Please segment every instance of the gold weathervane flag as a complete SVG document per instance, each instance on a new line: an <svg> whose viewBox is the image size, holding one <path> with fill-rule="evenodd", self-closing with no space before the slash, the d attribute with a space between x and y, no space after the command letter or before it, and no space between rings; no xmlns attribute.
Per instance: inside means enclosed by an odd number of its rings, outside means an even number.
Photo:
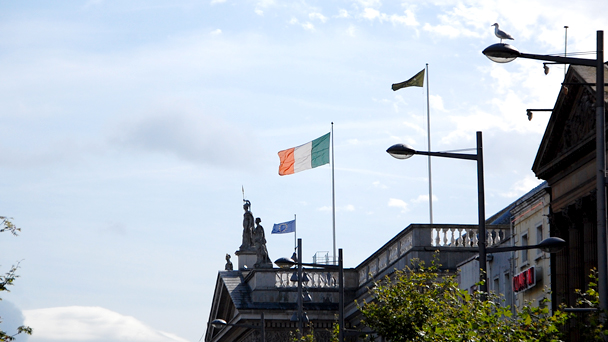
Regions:
<svg viewBox="0 0 608 342"><path fill-rule="evenodd" d="M414 76L408 80L400 83L392 84L392 90L395 91L402 88L411 87L409 86L423 87L424 81L425 68L418 73Z"/></svg>

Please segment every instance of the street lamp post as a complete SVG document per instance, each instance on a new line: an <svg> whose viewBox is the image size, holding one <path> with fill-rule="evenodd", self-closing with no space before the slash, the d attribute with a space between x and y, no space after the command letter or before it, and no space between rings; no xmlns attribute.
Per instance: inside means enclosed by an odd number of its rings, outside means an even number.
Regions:
<svg viewBox="0 0 608 342"><path fill-rule="evenodd" d="M261 334L262 342L266 342L265 331L265 321L264 314L262 311L261 316L261 324L260 326L244 324L239 324L227 323L225 320L221 319L216 319L209 323L211 325L215 328L217 329L221 329L226 326L230 326L247 328L254 329L259 329L261 330Z"/></svg>
<svg viewBox="0 0 608 342"><path fill-rule="evenodd" d="M498 247L491 247L486 249L486 253L496 253L516 251L532 249L540 249L544 252L551 253L557 253L565 247L566 243L563 239L556 237L550 237L543 240L539 243L535 245L518 246Z"/></svg>
<svg viewBox="0 0 608 342"><path fill-rule="evenodd" d="M339 302L339 315L338 319L339 331L339 342L343 342L345 329L344 322L344 285L343 262L343 251L340 247L338 251L338 265L330 265L311 263L302 263L302 240L300 237L297 241L297 260L295 261L290 258L280 258L275 261L276 265L283 269L289 269L295 265L297 265L298 273L298 297L297 301L298 311L298 322L299 336L300 338L303 330L303 300L302 285L303 277L302 270L303 266L315 267L330 270L338 270Z"/></svg>
<svg viewBox="0 0 608 342"><path fill-rule="evenodd" d="M606 208L606 151L605 128L604 89L604 40L603 31L599 30L597 34L596 42L597 46L596 60L567 57L544 55L539 55L522 53L510 45L502 43L492 45L484 50L483 54L493 61L500 63L507 63L519 57L523 58L547 61L564 64L588 66L596 68L596 192L596 197L598 256L598 278L599 306L602 311L608 309L608 261Z"/></svg>
<svg viewBox="0 0 608 342"><path fill-rule="evenodd" d="M483 293L487 293L487 284L486 245L485 206L484 174L483 169L483 159L482 132L478 131L476 134L477 147L476 148L476 154L441 152L437 152L417 151L403 144L395 144L386 150L392 156L398 159L406 159L415 154L422 155L460 159L473 160L477 162L477 177L478 199L478 241L480 264L480 279L482 283L480 288Z"/></svg>

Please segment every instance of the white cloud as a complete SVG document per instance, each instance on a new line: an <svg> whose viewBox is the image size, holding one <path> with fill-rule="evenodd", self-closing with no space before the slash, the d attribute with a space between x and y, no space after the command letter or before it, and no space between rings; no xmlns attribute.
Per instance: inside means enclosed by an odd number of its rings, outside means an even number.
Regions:
<svg viewBox="0 0 608 342"><path fill-rule="evenodd" d="M363 10L362 17L369 20L373 20L377 18L380 18L381 15L379 11L375 9L371 8L366 8Z"/></svg>
<svg viewBox="0 0 608 342"><path fill-rule="evenodd" d="M318 20L324 23L329 19L322 14L317 12L312 12L314 13L309 13L309 18L312 20Z"/></svg>
<svg viewBox="0 0 608 342"><path fill-rule="evenodd" d="M290 19L289 24L294 25L298 25L305 29L310 31L314 31L315 28L313 24L309 22L301 23L297 18L293 17L294 18Z"/></svg>
<svg viewBox="0 0 608 342"><path fill-rule="evenodd" d="M211 33L211 35L220 35L222 33L221 29L215 29L217 30L213 30Z"/></svg>
<svg viewBox="0 0 608 342"><path fill-rule="evenodd" d="M405 15L391 14L382 13L378 10L373 8L368 7L363 10L361 14L362 18L372 21L377 19L381 22L389 22L395 25L400 24L406 26L418 26L419 24L415 17L414 11L408 10L404 11Z"/></svg>
<svg viewBox="0 0 608 342"><path fill-rule="evenodd" d="M257 15L263 16L264 14L264 9L271 7L271 6L275 5L275 1L273 0L260 0L256 3L256 7L254 11Z"/></svg>
<svg viewBox="0 0 608 342"><path fill-rule="evenodd" d="M69 306L71 307L59 307L29 310L24 310L25 324L35 328L35 338L45 340L70 341L125 341L160 342L185 342L188 341L175 335L155 329L130 316L126 316L101 307Z"/></svg>
<svg viewBox="0 0 608 342"><path fill-rule="evenodd" d="M444 112L446 111L444 107L443 100L441 96L439 95L430 95L429 97L430 107L434 110L438 110Z"/></svg>
<svg viewBox="0 0 608 342"><path fill-rule="evenodd" d="M428 203L429 201L429 196L427 195L419 195L418 197L410 201L413 203ZM438 197L435 195L433 195L433 203L438 202Z"/></svg>
<svg viewBox="0 0 608 342"><path fill-rule="evenodd" d="M334 16L336 18L349 18L350 16L347 10L343 9L341 9L338 11L338 15Z"/></svg>
<svg viewBox="0 0 608 342"><path fill-rule="evenodd" d="M210 4L212 5L221 3L225 3L227 1L225 0L211 0Z"/></svg>
<svg viewBox="0 0 608 342"><path fill-rule="evenodd" d="M356 29L354 25L350 25L347 29L346 32L349 36L354 37L356 36Z"/></svg>
<svg viewBox="0 0 608 342"><path fill-rule="evenodd" d="M390 22L393 24L401 24L407 26L418 26L419 24L414 14L411 10L406 10L404 15L398 15L394 14L389 17Z"/></svg>
<svg viewBox="0 0 608 342"><path fill-rule="evenodd" d="M313 24L309 22L305 22L307 23L303 23L301 26L305 29L310 31L314 31L315 28Z"/></svg>
<svg viewBox="0 0 608 342"><path fill-rule="evenodd" d="M381 1L379 0L356 0L355 2L360 4L363 7L378 7L381 5Z"/></svg>
<svg viewBox="0 0 608 342"><path fill-rule="evenodd" d="M500 196L508 198L515 198L521 196L525 194L535 187L539 185L542 181L531 175L527 175L522 179L521 179L511 186L510 191L500 194Z"/></svg>
<svg viewBox="0 0 608 342"><path fill-rule="evenodd" d="M409 211L409 204L402 200L393 198L390 198L388 204L389 207L395 207L400 208L402 213Z"/></svg>

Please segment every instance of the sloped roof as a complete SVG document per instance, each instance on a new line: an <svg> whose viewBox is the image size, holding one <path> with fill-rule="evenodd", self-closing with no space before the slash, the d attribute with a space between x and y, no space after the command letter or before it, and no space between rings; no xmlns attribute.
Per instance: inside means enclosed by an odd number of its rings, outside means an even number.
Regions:
<svg viewBox="0 0 608 342"><path fill-rule="evenodd" d="M251 290L247 284L245 283L241 272L237 271L219 271L219 275L218 277L223 283L228 294L229 294L232 301L234 305L237 309L241 309L250 308L252 303L251 296Z"/></svg>

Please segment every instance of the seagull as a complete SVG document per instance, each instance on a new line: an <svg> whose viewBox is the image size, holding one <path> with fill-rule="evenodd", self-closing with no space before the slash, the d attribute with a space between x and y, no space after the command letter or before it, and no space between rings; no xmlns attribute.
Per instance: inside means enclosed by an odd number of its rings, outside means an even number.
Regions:
<svg viewBox="0 0 608 342"><path fill-rule="evenodd" d="M501 40L500 42L501 44L503 39L507 39L514 40L514 39L512 36L505 32L499 29L499 24L497 23L492 24L494 25L490 25L495 27L495 35Z"/></svg>

